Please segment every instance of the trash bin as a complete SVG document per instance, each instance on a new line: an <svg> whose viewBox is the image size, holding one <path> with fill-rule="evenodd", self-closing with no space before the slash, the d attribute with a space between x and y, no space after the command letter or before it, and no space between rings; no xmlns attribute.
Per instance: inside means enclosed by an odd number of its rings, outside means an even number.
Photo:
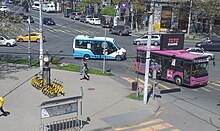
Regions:
<svg viewBox="0 0 220 131"><path fill-rule="evenodd" d="M132 82L132 91L137 91L137 89L138 83L136 82Z"/></svg>

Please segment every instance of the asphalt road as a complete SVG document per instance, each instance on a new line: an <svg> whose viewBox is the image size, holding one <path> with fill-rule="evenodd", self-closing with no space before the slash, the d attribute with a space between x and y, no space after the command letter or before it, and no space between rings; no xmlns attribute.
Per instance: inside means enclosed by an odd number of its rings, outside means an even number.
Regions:
<svg viewBox="0 0 220 131"><path fill-rule="evenodd" d="M220 100L220 56L219 52L214 52L216 55L216 66L213 66L212 62L209 63L209 83L207 86L194 88L184 87L179 87L172 83L164 81L158 80L157 81L159 84L156 93L163 89L181 88L181 92L177 93L168 94L162 95L162 99L165 106L154 118L160 118L183 130L190 130L190 125L194 129L205 130L209 130L204 128L199 127L200 124L206 124L212 127L211 129L220 129L220 119L220 112L218 104ZM78 59L73 59L72 54L72 39L77 35L104 36L105 33L105 29L87 24L82 23L66 18L64 18L62 14L51 14L43 13L43 16L48 17L54 18L57 24L56 26L44 26L43 32L47 39L47 42L44 43L44 49L50 51L48 52L52 54L56 54L62 51L64 51L55 57L62 58L62 62L78 64L80 65L81 61ZM123 47L127 50L127 54L128 58L126 61L106 61L106 69L111 69L112 72L129 81L125 82L120 80L117 80L127 85L130 90L131 86L129 82L136 79L136 74L132 71L134 58L135 54L135 48L136 46L131 43L137 37L133 36L123 36L113 35L109 34L107 28L107 36L115 38L117 44ZM27 43L23 42L14 47L1 47L0 52L11 52L10 54L6 53L0 54L1 56L20 57L27 58ZM32 10L31 15L35 18L35 23L31 25L32 31L38 31L39 23L38 12ZM102 69L103 65L103 60L89 60L88 63L90 67ZM39 43L31 43L32 53L39 53ZM185 48L190 47L194 47L195 43L191 42L185 42ZM38 58L38 55L33 55L34 60ZM25 29L20 32L27 32L27 29ZM143 80L144 76L139 76ZM16 54L18 53L25 53L23 54ZM186 123L187 127L183 124Z"/></svg>

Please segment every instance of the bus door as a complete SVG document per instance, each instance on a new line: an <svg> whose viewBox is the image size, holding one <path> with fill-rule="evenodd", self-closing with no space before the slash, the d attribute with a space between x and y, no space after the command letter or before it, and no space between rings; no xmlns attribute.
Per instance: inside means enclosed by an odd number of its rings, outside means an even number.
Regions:
<svg viewBox="0 0 220 131"><path fill-rule="evenodd" d="M169 59L163 58L161 60L161 76L162 78L166 78L167 76L168 60Z"/></svg>
<svg viewBox="0 0 220 131"><path fill-rule="evenodd" d="M190 80L191 68L191 64L188 62L184 62L183 65L183 83L189 85L190 84Z"/></svg>

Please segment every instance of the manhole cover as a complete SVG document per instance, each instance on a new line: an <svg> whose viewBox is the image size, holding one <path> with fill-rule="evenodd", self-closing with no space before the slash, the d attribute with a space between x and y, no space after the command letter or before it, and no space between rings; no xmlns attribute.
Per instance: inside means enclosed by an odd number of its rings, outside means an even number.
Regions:
<svg viewBox="0 0 220 131"><path fill-rule="evenodd" d="M88 88L88 90L95 90L95 88Z"/></svg>

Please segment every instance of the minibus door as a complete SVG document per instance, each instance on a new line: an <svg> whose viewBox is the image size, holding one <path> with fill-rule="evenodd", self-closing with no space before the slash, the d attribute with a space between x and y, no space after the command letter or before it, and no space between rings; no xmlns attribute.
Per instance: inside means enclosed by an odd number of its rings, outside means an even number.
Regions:
<svg viewBox="0 0 220 131"><path fill-rule="evenodd" d="M94 58L100 59L103 51L102 50L101 44L99 43L95 43L91 44L91 50L94 55Z"/></svg>

